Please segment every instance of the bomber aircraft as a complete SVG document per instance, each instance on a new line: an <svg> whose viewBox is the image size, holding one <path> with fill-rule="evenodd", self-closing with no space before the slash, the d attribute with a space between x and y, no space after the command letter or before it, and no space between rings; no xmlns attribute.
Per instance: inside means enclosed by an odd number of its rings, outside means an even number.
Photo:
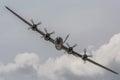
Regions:
<svg viewBox="0 0 120 80"><path fill-rule="evenodd" d="M117 74L120 74L115 71L100 64L88 58L89 56L90 58L90 56L86 54L86 49L84 49L84 55L82 55L74 51L73 48L77 46L77 44L73 45L72 47L67 43L66 42L67 46L64 45L64 44L68 38L69 37L69 33L66 37L64 41L62 38L63 37L56 37L56 39L51 38L51 35L55 33L55 32L48 33L47 29L43 29L45 30L45 33L40 30L37 28L39 24L40 26L41 22L40 22L36 24L32 21L34 20L31 20L32 23L31 23L27 21L15 12L11 9L9 7L5 6L6 9L8 10L21 20L25 23L31 27L28 29L32 29L32 30L37 32L41 34L46 41L49 41L54 44L56 49L59 50L63 50L61 49L65 50L68 54L71 54L77 57L80 57L82 60L90 62L100 67L113 73L119 75Z"/></svg>

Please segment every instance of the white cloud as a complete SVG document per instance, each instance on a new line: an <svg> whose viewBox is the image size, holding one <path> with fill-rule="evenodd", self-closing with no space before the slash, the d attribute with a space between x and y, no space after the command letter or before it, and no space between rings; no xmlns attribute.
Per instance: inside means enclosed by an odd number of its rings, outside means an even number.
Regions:
<svg viewBox="0 0 120 80"><path fill-rule="evenodd" d="M51 59L47 60L47 62L39 66L38 73L40 76L44 76L49 78L53 80L53 79L56 80L56 79L59 80L59 78L62 79L59 77L63 77L61 75L65 73L67 71L69 71L75 75L79 76L80 75L85 75L83 76L88 75L94 75L102 72L102 70L95 66L89 63L84 64L84 62L82 60L71 55L67 56L69 55L64 55L60 57L55 59Z"/></svg>
<svg viewBox="0 0 120 80"><path fill-rule="evenodd" d="M31 73L35 73L36 76L43 77L49 80L67 80L71 77L73 77L77 76L77 78L75 79L82 78L87 80L88 79L96 80L96 77L98 77L98 79L97 80L101 80L101 77L103 77L107 80L113 80L109 78L113 74L108 71L105 70L92 64L88 62L87 61L85 65L84 63L81 59L74 56L65 54L65 55L55 58L50 58L45 62L43 64L39 64L39 56L34 53L22 53L24 54L20 54L16 55L14 62L15 63L8 63L7 65L1 64L0 65L0 74L4 74L8 73L8 74L12 72L17 72L17 73L21 72L28 75L34 75ZM110 67L118 72L120 71L117 67L118 66L119 68L120 64L119 65L120 61L120 34L117 34L112 37L109 42L105 44L95 51L94 52L93 58L95 61L100 63L104 65L105 66ZM112 76L112 78L116 77L117 76ZM117 77L117 79L120 79L120 77ZM117 66L114 66L115 65ZM67 75L68 74L70 75Z"/></svg>
<svg viewBox="0 0 120 80"><path fill-rule="evenodd" d="M18 54L15 58L15 62L13 63L8 63L7 65L1 64L0 67L0 74L5 73L10 73L16 71L21 68L25 68L27 65L27 67L32 66L30 67L36 68L37 65L36 65L38 62L39 58L36 54L32 53L25 53L21 54Z"/></svg>
<svg viewBox="0 0 120 80"><path fill-rule="evenodd" d="M38 63L39 59L39 58L36 54L32 53L26 53L22 54L18 54L15 58L15 63L19 64L20 65L33 65Z"/></svg>
<svg viewBox="0 0 120 80"><path fill-rule="evenodd" d="M64 55L60 57L55 59L49 59L43 64L39 66L38 73L40 76L44 76L53 80L57 80L62 79L60 78L64 76L60 76L63 75L66 71L70 72L75 75L83 77L81 76L89 76L94 77L95 75L99 75L103 76L107 79L108 79L110 78L107 78L111 76L106 76L106 77L103 75L114 75L108 71L108 72L105 70L94 65L90 63L88 63L84 64L82 60L78 58L74 57L70 55L68 56L69 55ZM100 63L107 67L110 67L110 65L112 69L117 71L119 73L120 70L117 70L116 67L117 65L119 68L120 64L118 64L120 61L120 44L119 46L120 42L120 34L116 34L118 35L115 35L110 39L109 43L107 43L105 44L95 51L94 52L95 56L93 57L95 61ZM116 66L113 64L117 64ZM115 76L114 76L112 77L117 77ZM63 79L63 80L65 79L64 77ZM97 80L99 80L98 78ZM66 78L67 79L67 76Z"/></svg>
<svg viewBox="0 0 120 80"><path fill-rule="evenodd" d="M99 48L96 52L96 56L95 56L97 60L99 60L101 62L106 64L109 63L115 59L117 59L118 56L119 58L120 52L120 44L119 46L120 42L120 34L117 34L113 36L107 44L105 44ZM101 59L102 59L102 60L101 61Z"/></svg>

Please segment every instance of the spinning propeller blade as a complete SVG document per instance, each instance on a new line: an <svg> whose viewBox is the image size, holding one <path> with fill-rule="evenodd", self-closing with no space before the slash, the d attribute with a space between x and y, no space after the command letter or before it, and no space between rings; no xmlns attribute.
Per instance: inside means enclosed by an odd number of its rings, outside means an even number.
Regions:
<svg viewBox="0 0 120 80"><path fill-rule="evenodd" d="M63 43L65 43L68 38L70 34L68 34L65 39Z"/></svg>

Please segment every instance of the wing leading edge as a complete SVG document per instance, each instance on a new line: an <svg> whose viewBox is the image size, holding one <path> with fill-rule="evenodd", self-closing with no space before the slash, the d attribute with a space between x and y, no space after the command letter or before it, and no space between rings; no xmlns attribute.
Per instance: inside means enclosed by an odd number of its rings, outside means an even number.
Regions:
<svg viewBox="0 0 120 80"><path fill-rule="evenodd" d="M6 5L5 8L11 12L20 19L27 24L32 27L33 25L20 16L8 7Z"/></svg>
<svg viewBox="0 0 120 80"><path fill-rule="evenodd" d="M118 75L120 73L118 73L113 70L102 65L88 58L87 57L86 61L90 62L100 67L113 73ZM73 50L72 55L73 55L77 57L83 58L82 57L82 55L74 51ZM62 46L65 51L69 50L68 49L67 47L63 45L64 46Z"/></svg>

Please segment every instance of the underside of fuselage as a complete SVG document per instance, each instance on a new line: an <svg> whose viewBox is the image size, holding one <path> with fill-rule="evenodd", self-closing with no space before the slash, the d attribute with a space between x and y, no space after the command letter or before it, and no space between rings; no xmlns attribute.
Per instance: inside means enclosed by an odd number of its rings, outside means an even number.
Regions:
<svg viewBox="0 0 120 80"><path fill-rule="evenodd" d="M57 37L55 41L55 46L57 50L61 50L62 49L63 41L61 37Z"/></svg>
<svg viewBox="0 0 120 80"><path fill-rule="evenodd" d="M57 50L61 50L62 49L62 45L55 45L55 47Z"/></svg>

